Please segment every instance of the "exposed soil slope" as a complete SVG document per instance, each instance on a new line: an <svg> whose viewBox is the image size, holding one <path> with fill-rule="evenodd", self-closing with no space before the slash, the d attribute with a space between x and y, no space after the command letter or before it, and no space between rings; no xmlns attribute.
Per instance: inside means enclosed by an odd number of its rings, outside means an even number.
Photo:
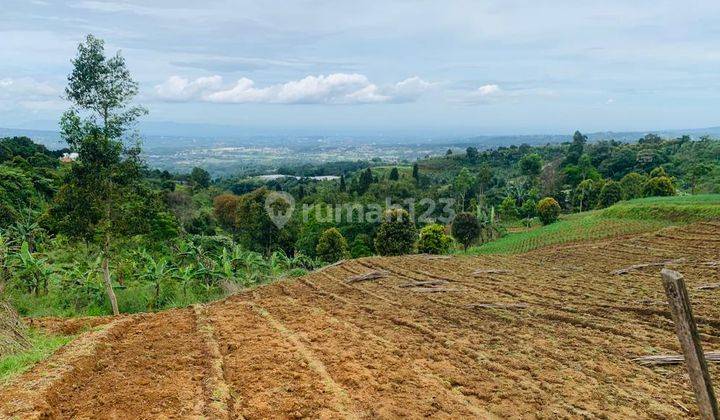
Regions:
<svg viewBox="0 0 720 420"><path fill-rule="evenodd" d="M524 255L438 258L415 256L353 260L304 276L248 291L206 306L120 319L84 336L0 391L0 413L22 417L93 418L177 418L184 417L236 418L297 417L345 418L420 416L467 418L541 417L545 418L590 416L678 418L697 415L693 396L683 366L644 367L631 360L640 355L680 352L658 274L661 264L627 269L625 274L610 273L636 264L664 262L685 274L706 351L720 350L720 289L695 290L701 284L720 283L720 223L703 223L650 235L542 249ZM350 277L375 271L385 275L377 279L347 283ZM712 375L720 384L720 367L712 365Z"/></svg>

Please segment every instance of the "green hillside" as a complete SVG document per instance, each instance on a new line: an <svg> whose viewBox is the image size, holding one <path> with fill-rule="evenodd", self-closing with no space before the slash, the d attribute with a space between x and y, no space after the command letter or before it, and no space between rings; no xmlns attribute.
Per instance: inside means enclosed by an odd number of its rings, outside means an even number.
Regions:
<svg viewBox="0 0 720 420"><path fill-rule="evenodd" d="M584 240L598 239L654 231L670 226L690 223L705 220L720 219L720 194L706 194L708 195L642 198L618 203L606 209L570 214L555 223L522 232L511 233L497 240L467 249L469 254L507 254L522 253L541 247Z"/></svg>

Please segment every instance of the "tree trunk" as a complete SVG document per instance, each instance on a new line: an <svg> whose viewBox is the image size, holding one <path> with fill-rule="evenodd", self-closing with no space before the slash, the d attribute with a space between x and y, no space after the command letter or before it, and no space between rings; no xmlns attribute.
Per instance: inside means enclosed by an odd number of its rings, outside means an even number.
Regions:
<svg viewBox="0 0 720 420"><path fill-rule="evenodd" d="M119 311L116 297L114 291L112 287L110 274L109 267L109 258L106 251L103 256L102 263L103 279L105 288L112 307L113 315L119 315Z"/></svg>
<svg viewBox="0 0 720 420"><path fill-rule="evenodd" d="M5 300L0 300L0 357L28 348L30 344L26 337L26 329L15 310Z"/></svg>

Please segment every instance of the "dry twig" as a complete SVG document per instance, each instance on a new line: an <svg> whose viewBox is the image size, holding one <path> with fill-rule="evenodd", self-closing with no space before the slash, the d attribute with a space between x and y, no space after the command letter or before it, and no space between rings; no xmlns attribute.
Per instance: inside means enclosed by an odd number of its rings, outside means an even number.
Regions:
<svg viewBox="0 0 720 420"><path fill-rule="evenodd" d="M346 283L353 283L372 280L388 277L389 272L384 270L376 270L364 274L351 276L346 281Z"/></svg>
<svg viewBox="0 0 720 420"><path fill-rule="evenodd" d="M398 287L402 288L423 287L434 287L443 285L449 283L444 280L429 280L427 281L415 281L399 285Z"/></svg>
<svg viewBox="0 0 720 420"><path fill-rule="evenodd" d="M476 270L473 272L473 276L481 276L487 274L508 274L512 273L512 270L504 269L498 269L491 268L487 269L480 269Z"/></svg>
<svg viewBox="0 0 720 420"><path fill-rule="evenodd" d="M615 275L622 275L627 274L631 271L640 269L642 268L659 266L663 266L671 264L675 264L680 263L687 260L684 258L680 258L678 259L671 259L658 262L645 263L632 265L631 266L612 271L610 274Z"/></svg>
<svg viewBox="0 0 720 420"><path fill-rule="evenodd" d="M530 305L523 303L478 303L474 304L467 305L471 308L488 309L525 309Z"/></svg>

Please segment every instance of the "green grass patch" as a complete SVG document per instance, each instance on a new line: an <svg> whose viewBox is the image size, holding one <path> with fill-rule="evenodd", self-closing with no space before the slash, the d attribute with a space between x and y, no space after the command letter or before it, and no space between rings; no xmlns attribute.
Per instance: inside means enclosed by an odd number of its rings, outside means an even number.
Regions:
<svg viewBox="0 0 720 420"><path fill-rule="evenodd" d="M72 340L74 336L62 336L50 335L31 329L29 337L31 345L30 349L16 354L10 355L0 358L0 385L5 383L15 376L29 369L38 362L42 361L51 355L58 349Z"/></svg>
<svg viewBox="0 0 720 420"><path fill-rule="evenodd" d="M648 220L665 220L682 223L689 223L720 218L720 194L709 194L704 195L669 197L653 197L633 200L619 203L602 211L606 217Z"/></svg>
<svg viewBox="0 0 720 420"><path fill-rule="evenodd" d="M511 233L497 240L468 249L468 254L516 254L551 245L621 236L625 235L652 232L668 226L685 224L705 220L720 219L720 195L706 195L644 198L619 203L606 209L568 215L555 223L522 232Z"/></svg>

